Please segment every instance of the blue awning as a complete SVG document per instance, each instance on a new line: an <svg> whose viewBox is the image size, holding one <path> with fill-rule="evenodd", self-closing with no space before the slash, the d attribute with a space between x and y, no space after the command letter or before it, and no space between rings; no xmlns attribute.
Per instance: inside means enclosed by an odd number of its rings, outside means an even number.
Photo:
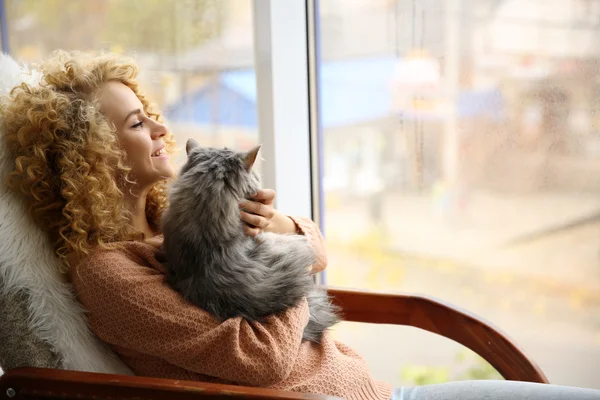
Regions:
<svg viewBox="0 0 600 400"><path fill-rule="evenodd" d="M345 126L372 121L398 114L393 108L392 93L392 80L398 57L382 57L328 62L323 63L320 72L321 119L324 128ZM253 69L223 72L216 80L204 87L183 97L180 101L168 107L165 111L166 116L170 121L200 124L216 124L243 127L253 129L257 129L256 84L256 77ZM497 90L461 92L458 99L458 112L460 117L467 118L481 115L499 119L504 114L504 100L502 94Z"/></svg>

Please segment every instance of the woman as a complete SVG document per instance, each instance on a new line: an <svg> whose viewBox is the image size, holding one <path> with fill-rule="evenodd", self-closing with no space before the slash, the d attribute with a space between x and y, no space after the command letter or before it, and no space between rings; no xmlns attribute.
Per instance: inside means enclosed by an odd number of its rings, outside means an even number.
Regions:
<svg viewBox="0 0 600 400"><path fill-rule="evenodd" d="M469 382L417 388L393 388L372 378L363 359L351 349L325 335L320 345L300 341L308 316L306 300L282 314L269 317L265 323L251 323L236 317L220 323L207 313L187 303L164 282L161 263L159 221L166 204L165 188L174 171L169 159L174 144L171 136L138 88L136 65L111 55L94 58L79 54L58 53L40 67L45 77L39 87L23 85L13 90L10 104L2 110L6 143L16 158L15 168L9 178L9 185L23 194L40 226L46 229L72 281L79 299L87 310L92 330L118 353L123 361L138 375L239 384L338 396L350 399L421 399L432 393L439 399L463 397L499 399L516 398L525 390L532 400L564 395L571 399L600 398L598 391L553 386L502 382ZM310 220L287 217L273 209L274 191L262 189L254 199L244 204L240 216L245 234L253 236L262 231L303 234L309 237L319 261L311 268L314 273L325 269L326 258L321 234Z"/></svg>

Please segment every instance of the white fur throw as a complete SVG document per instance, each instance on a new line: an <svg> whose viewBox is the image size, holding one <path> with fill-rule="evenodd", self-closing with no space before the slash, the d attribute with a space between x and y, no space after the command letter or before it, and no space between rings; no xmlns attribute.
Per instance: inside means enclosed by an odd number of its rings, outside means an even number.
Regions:
<svg viewBox="0 0 600 400"><path fill-rule="evenodd" d="M71 287L58 271L60 261L53 251L53 247L42 230L37 227L27 212L22 200L14 193L6 187L5 178L15 163L0 140L0 277L4 283L0 297L12 291L25 290L29 296L29 317L28 325L33 333L51 346L55 353L59 355L64 369L83 371L112 373L132 375L131 370L106 346L89 330L83 309L73 295ZM38 85L41 74L17 63L9 56L0 53L0 96L7 102L5 95L14 87L22 82L34 85Z"/></svg>

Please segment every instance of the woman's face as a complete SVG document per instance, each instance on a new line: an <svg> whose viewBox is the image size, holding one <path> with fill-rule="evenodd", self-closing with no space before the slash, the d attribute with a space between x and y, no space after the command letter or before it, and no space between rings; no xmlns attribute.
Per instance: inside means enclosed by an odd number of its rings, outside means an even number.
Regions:
<svg viewBox="0 0 600 400"><path fill-rule="evenodd" d="M174 170L166 151L163 137L168 133L165 126L144 114L143 105L133 91L121 82L111 81L102 85L98 92L98 100L100 104L102 113L115 125L120 144L127 156L127 161L132 170L133 178L140 189L148 188L158 181L174 176Z"/></svg>

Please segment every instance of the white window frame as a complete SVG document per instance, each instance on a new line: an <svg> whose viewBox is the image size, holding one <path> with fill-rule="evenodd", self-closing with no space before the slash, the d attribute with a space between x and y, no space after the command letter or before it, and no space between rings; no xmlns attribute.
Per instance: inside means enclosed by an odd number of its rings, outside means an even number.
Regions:
<svg viewBox="0 0 600 400"><path fill-rule="evenodd" d="M277 193L275 207L284 214L311 218L324 233L323 210L321 125L319 116L318 63L319 56L318 37L318 0L253 0L253 17L259 141L262 146L262 157L265 161L261 176L263 187L273 188ZM322 272L316 276L316 282L326 284L326 273Z"/></svg>
<svg viewBox="0 0 600 400"><path fill-rule="evenodd" d="M276 207L280 212L290 215L309 217L319 224L321 219L320 170L318 143L317 97L314 28L314 2L302 0L254 0L253 14L255 63L257 89L258 127L264 168L261 175L263 186L276 190Z"/></svg>

